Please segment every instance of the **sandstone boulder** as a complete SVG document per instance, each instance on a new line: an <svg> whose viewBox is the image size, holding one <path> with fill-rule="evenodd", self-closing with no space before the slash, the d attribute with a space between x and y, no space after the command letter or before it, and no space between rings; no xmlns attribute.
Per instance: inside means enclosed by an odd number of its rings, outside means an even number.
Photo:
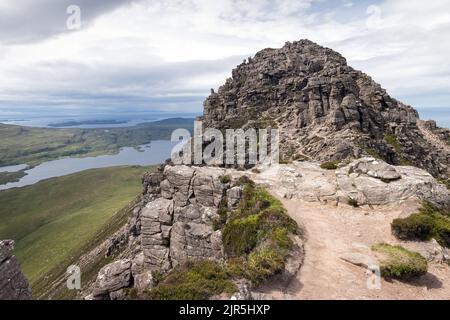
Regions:
<svg viewBox="0 0 450 320"><path fill-rule="evenodd" d="M368 176L388 181L401 179L401 175L397 171L394 166L387 164L386 162L377 160L373 158L362 158L364 159L359 159L353 162L349 167L349 172L353 172L359 174L364 174Z"/></svg>
<svg viewBox="0 0 450 320"><path fill-rule="evenodd" d="M184 206L188 204L188 199L192 196L193 190L192 180L194 176L195 171L193 168L186 166L166 166L164 173L165 178L166 176L166 181L162 183L161 188L162 195L167 199L173 199L175 203L175 206Z"/></svg>
<svg viewBox="0 0 450 320"><path fill-rule="evenodd" d="M132 281L131 276L131 261L126 259L122 260L116 261L105 266L99 271L94 287L93 294L93 299L110 299L115 300L121 298L122 296L121 290L130 286Z"/></svg>
<svg viewBox="0 0 450 320"><path fill-rule="evenodd" d="M429 201L439 206L450 206L450 196L449 191L427 172L424 170L413 167L397 167L394 169L396 173L383 169L383 172L378 172L372 171L369 175L369 171L365 174L356 173L351 170L355 165L351 164L342 168L336 173L337 183L339 189L338 196L342 199L349 198L357 200L359 205L384 205L396 203L413 198ZM379 176L386 172L390 172L385 177L392 177L401 176L395 180L390 179L380 180ZM355 160L357 164L361 163L359 160ZM378 167L383 165L376 165Z"/></svg>

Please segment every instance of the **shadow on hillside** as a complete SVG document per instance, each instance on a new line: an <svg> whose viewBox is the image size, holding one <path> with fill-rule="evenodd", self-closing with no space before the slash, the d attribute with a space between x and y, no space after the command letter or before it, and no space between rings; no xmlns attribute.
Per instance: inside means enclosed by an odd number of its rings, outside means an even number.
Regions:
<svg viewBox="0 0 450 320"><path fill-rule="evenodd" d="M402 282L417 287L424 287L428 289L438 289L442 288L443 284L441 280L434 275L428 272L424 275L416 279L414 279L406 281L406 280L400 282ZM386 281L391 282L394 280L390 280L386 279Z"/></svg>
<svg viewBox="0 0 450 320"><path fill-rule="evenodd" d="M420 287L425 287L428 289L437 289L442 288L443 284L441 280L434 275L428 272L428 273L421 277L417 279L410 282L412 285Z"/></svg>

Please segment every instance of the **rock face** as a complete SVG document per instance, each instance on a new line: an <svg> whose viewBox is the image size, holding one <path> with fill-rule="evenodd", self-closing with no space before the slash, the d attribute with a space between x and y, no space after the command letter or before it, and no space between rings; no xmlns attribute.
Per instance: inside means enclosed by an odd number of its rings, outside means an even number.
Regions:
<svg viewBox="0 0 450 320"><path fill-rule="evenodd" d="M280 129L280 143L282 156L288 160L306 156L317 161L339 160L358 157L362 155L375 155L391 164L411 164L427 170L436 177L444 178L449 174L450 153L449 142L450 130L437 128L435 123L431 122L419 127L419 117L417 111L390 97L384 89L367 75L348 66L345 58L335 51L320 46L308 40L303 40L287 44L281 49L264 49L234 69L232 75L218 91L211 94L204 103L204 116L199 118L204 121L204 126L218 129L242 127L247 128L251 127L258 128L276 127Z"/></svg>
<svg viewBox="0 0 450 320"><path fill-rule="evenodd" d="M113 236L106 254L117 252L119 248L123 248L122 242L128 242L127 254L116 261L102 268L92 289L92 299L123 299L124 288L134 287L140 293L153 287L153 272L166 273L178 265L191 261L210 259L223 262L224 258L221 230L214 230L214 223L219 217L218 213L219 205L229 205L230 209L235 207L242 197L242 187L231 187L229 183L222 183L221 178L225 173L225 169L220 168L177 166L166 165L161 167L159 171L145 174L142 180L143 186L143 200L134 208L133 213L122 233Z"/></svg>
<svg viewBox="0 0 450 320"><path fill-rule="evenodd" d="M220 182L220 176L224 171L216 168L193 168L185 166L167 166L160 177L162 180L160 184L161 197L147 204L141 214L142 234L141 238L145 262L149 269L167 271L179 264L200 259L214 259L219 260L223 258L221 235L221 231L213 231L213 221L218 218L217 212L219 204L226 193L228 186Z"/></svg>
<svg viewBox="0 0 450 320"><path fill-rule="evenodd" d="M27 280L20 270L19 264L13 255L14 241L10 240L2 240L0 243L0 300L32 300L31 289Z"/></svg>
<svg viewBox="0 0 450 320"><path fill-rule="evenodd" d="M318 163L308 162L295 162L289 165L283 165L261 168L262 173L251 178L257 182L274 186L280 196L293 197L310 202L339 203L347 204L351 199L361 206L366 205L374 206L395 204L413 198L429 201L444 208L450 206L450 194L446 187L440 183L426 171L415 167L403 166L394 167L380 160L372 158L363 158L354 161L333 171L322 169Z"/></svg>
<svg viewBox="0 0 450 320"><path fill-rule="evenodd" d="M450 206L450 197L449 192L445 186L439 183L426 171L413 167L406 166L402 167L394 167L373 158L363 158L355 161L348 166L339 169L336 174L338 189L344 194L343 196L356 200L359 204L378 205L392 204L415 197L422 200L426 200L434 203L439 206L444 207ZM361 172L360 168L365 168Z"/></svg>
<svg viewBox="0 0 450 320"><path fill-rule="evenodd" d="M235 209L242 199L244 189L227 181L236 181L243 175L247 175L257 184L267 186L282 197L295 198L306 201L348 205L351 198L359 206L395 205L411 199L427 200L441 206L450 206L450 194L446 187L424 170L406 166L394 166L373 158L361 158L340 166L335 170L326 170L321 168L319 162L303 161L295 161L291 164L282 165L274 164L261 164L254 170L243 172L238 170L213 167L163 166L158 172L146 174L143 180L143 199L134 209L128 224L122 228L126 234L113 235L110 248L123 247L122 242L127 241L126 254L118 256L116 261L102 268L92 289L92 299L121 299L126 297L129 288L141 293L152 288L158 276L185 262L208 259L223 262L227 260L224 254L221 231L215 229L215 223L223 218L219 214L225 206L228 211ZM286 262L284 271L274 277L273 281L283 288L295 277L303 262L304 253L301 239L295 239L296 245ZM259 298L251 293L246 283L238 283L239 293L235 295L234 299L248 298L249 292L253 298ZM350 253L341 257L348 262L364 265L364 257ZM115 252L119 250L113 249L106 252ZM448 257L444 251L442 257Z"/></svg>

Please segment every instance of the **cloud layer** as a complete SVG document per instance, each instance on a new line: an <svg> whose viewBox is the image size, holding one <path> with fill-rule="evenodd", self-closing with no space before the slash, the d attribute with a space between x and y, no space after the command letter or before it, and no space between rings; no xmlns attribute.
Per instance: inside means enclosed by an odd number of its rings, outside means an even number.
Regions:
<svg viewBox="0 0 450 320"><path fill-rule="evenodd" d="M231 69L245 58L266 47L281 47L284 42L307 38L341 52L353 66L371 75L395 96L417 107L450 107L450 64L447 57L450 51L450 1L436 0L427 3L417 0L355 1L346 0L311 0L253 1L235 0L221 1L199 0L126 0L91 1L87 0L25 0L21 1L3 0L0 5L0 111L15 108L54 108L61 111L70 108L144 108L177 111L200 111L202 102L211 87L218 87L230 75ZM82 26L80 30L67 30L67 6L77 4L81 10Z"/></svg>

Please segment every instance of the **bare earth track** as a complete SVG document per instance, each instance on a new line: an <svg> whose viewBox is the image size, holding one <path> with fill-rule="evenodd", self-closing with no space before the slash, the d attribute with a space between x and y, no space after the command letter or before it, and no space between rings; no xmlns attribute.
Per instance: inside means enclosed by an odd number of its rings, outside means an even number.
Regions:
<svg viewBox="0 0 450 320"><path fill-rule="evenodd" d="M432 243L400 242L391 235L390 222L410 208L419 204L407 202L394 207L372 209L354 208L344 205L338 207L300 201L281 199L293 219L306 228L305 260L300 272L284 293L270 287L263 289L264 293L276 299L298 299L302 300L313 299L450 299L450 267L444 263L429 262L429 273L412 283L407 284L397 281L388 282L381 279L381 289L368 289L367 282L369 276L367 270L349 263L341 259L342 255L363 246L369 246L378 242L388 242L392 244L399 244L412 250L420 251L432 246Z"/></svg>

